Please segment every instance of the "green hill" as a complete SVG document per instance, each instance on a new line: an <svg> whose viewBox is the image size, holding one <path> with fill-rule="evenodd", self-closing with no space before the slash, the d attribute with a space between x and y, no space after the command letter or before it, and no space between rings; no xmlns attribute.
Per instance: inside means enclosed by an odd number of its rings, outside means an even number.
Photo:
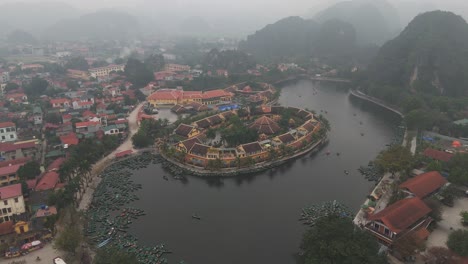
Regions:
<svg viewBox="0 0 468 264"><path fill-rule="evenodd" d="M418 93L436 95L459 96L468 95L468 25L461 17L449 12L435 11L419 15L412 21L398 37L386 43L381 49L369 68L370 79L373 86L369 87L370 92L383 98L389 91L393 94ZM395 100L402 97L396 95Z"/></svg>
<svg viewBox="0 0 468 264"><path fill-rule="evenodd" d="M395 36L400 31L400 24L397 10L385 0L352 0L338 3L322 11L315 15L314 19L320 23L333 19L338 19L352 24L356 30L357 38L357 42L360 44L376 44L380 45Z"/></svg>
<svg viewBox="0 0 468 264"><path fill-rule="evenodd" d="M356 34L352 25L338 20L332 20L319 24L312 20L306 20L299 17L288 17L266 27L247 37L247 39L239 44L239 49L252 54L257 59L265 61L300 60L311 57L331 59L333 63L347 58L356 51Z"/></svg>
<svg viewBox="0 0 468 264"><path fill-rule="evenodd" d="M319 24L311 20L305 20L299 17L287 17L273 24L268 25L254 34L247 37L247 39L239 44L240 49L252 54L256 57L263 60L279 59L289 57L303 56L305 54L310 54L313 42L319 30Z"/></svg>

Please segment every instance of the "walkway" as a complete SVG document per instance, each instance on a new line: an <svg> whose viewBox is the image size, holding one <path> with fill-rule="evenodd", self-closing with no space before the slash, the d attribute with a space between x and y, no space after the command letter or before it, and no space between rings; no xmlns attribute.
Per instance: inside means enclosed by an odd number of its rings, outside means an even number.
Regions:
<svg viewBox="0 0 468 264"><path fill-rule="evenodd" d="M357 90L351 90L350 94L354 96L374 103L395 113L403 117L403 114L394 106L392 106L383 101L371 96L365 94Z"/></svg>
<svg viewBox="0 0 468 264"><path fill-rule="evenodd" d="M455 230L459 229L463 229L468 230L468 227L464 227L461 223L461 219L460 212L468 209L468 198L461 198L454 201L454 207L442 206L442 220L437 223L437 227L429 236L426 244L427 248L436 246L441 247L446 247L446 242L448 238L449 233Z"/></svg>
<svg viewBox="0 0 468 264"><path fill-rule="evenodd" d="M135 149L134 150L131 138L138 130L139 125L138 122L138 114L140 110L144 103L140 103L130 114L128 117L129 128L129 132L128 136L124 142L116 149L108 155L100 160L94 164L91 172L93 176L91 182L89 186L85 191L79 205L78 210L86 210L91 202L95 188L97 188L100 181L100 177L97 177L102 170L114 159L116 153L127 150L132 150L134 153Z"/></svg>

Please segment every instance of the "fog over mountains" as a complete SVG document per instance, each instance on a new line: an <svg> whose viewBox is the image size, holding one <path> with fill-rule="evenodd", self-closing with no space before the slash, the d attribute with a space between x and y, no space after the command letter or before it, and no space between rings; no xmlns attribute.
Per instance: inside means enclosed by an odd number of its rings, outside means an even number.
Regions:
<svg viewBox="0 0 468 264"><path fill-rule="evenodd" d="M397 35L418 13L438 9L449 10L465 17L468 13L468 5L467 1L449 0L352 0L345 1L331 0L293 0L286 2L259 0L218 1L210 0L191 1L187 0L164 1L134 0L99 1L85 0L65 0L59 1L25 0L21 2L10 0L0 0L0 22L5 30L0 31L0 37L15 29L21 29L31 33L39 39L48 39L58 37L67 39L71 36L76 38L91 37L132 36L143 34L191 35L198 36L231 36L241 38L283 18L291 16L300 16L304 18L312 18L320 23L333 18L352 24L356 28L358 42L382 44L386 40ZM92 23L107 25L90 30L89 35L80 33L78 28L88 29ZM115 17L122 17L121 21L116 21ZM72 32L66 32L68 27ZM371 23L365 23L370 19Z"/></svg>

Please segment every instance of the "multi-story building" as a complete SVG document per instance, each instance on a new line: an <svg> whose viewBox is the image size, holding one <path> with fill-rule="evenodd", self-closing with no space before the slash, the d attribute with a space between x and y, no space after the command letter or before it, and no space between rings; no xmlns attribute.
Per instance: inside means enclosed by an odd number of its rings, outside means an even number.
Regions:
<svg viewBox="0 0 468 264"><path fill-rule="evenodd" d="M15 141L17 140L16 125L12 122L1 122L0 125L0 139L2 142Z"/></svg>
<svg viewBox="0 0 468 264"><path fill-rule="evenodd" d="M110 64L112 65L110 65L103 67L93 68L89 69L89 72L90 76L95 78L102 77L107 77L112 72L120 72L124 71L125 65L121 64L121 65Z"/></svg>
<svg viewBox="0 0 468 264"><path fill-rule="evenodd" d="M9 76L9 72L5 71L1 71L0 69L0 83L5 83L9 82L10 78Z"/></svg>
<svg viewBox="0 0 468 264"><path fill-rule="evenodd" d="M166 64L164 70L167 71L182 72L186 72L190 71L191 67L187 65L173 64Z"/></svg>
<svg viewBox="0 0 468 264"><path fill-rule="evenodd" d="M85 71L70 69L67 70L67 75L69 78L81 80L89 80L89 73Z"/></svg>
<svg viewBox="0 0 468 264"><path fill-rule="evenodd" d="M0 221L2 222L6 221L10 221L14 215L19 215L25 213L25 205L22 190L21 184L16 184L3 187L0 187Z"/></svg>
<svg viewBox="0 0 468 264"><path fill-rule="evenodd" d="M7 160L12 160L24 158L29 158L34 159L38 158L39 146L37 138L36 140L32 140L19 142L14 142L16 143L10 142L0 143L0 158Z"/></svg>
<svg viewBox="0 0 468 264"><path fill-rule="evenodd" d="M24 165L24 163L20 163L16 164L10 164L6 166L2 167L0 167L0 185L2 186L9 185L15 183L19 180L17 173L20 167Z"/></svg>

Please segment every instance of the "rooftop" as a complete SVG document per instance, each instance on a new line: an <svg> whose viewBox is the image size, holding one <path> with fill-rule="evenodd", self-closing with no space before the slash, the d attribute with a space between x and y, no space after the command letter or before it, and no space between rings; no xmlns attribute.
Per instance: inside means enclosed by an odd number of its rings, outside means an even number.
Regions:
<svg viewBox="0 0 468 264"><path fill-rule="evenodd" d="M19 184L7 185L9 186L0 187L0 200L12 198L17 197L22 195L22 191L21 184L17 183Z"/></svg>
<svg viewBox="0 0 468 264"><path fill-rule="evenodd" d="M419 197L409 198L403 199L387 207L381 211L373 215L369 216L368 220L375 221L380 221L384 223L391 231L398 234L406 229L431 212L431 210Z"/></svg>
<svg viewBox="0 0 468 264"><path fill-rule="evenodd" d="M408 190L419 198L423 198L427 196L440 188L445 185L447 181L439 172L435 171L424 173L416 176L402 183L399 187L403 189L407 189Z"/></svg>

